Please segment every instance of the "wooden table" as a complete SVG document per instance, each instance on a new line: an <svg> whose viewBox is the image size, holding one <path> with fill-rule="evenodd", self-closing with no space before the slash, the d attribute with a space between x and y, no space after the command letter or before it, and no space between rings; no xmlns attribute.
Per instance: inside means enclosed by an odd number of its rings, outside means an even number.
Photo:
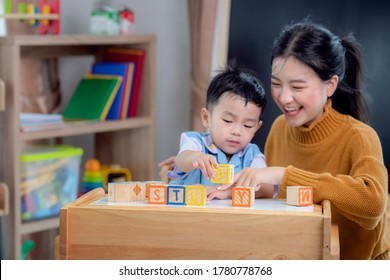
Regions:
<svg viewBox="0 0 390 280"><path fill-rule="evenodd" d="M286 206L285 200L257 199L255 208L249 209L230 207L231 200L217 200L209 201L206 207L192 207L165 205L149 205L145 202L134 202L126 204L107 203L107 197L102 189L95 189L60 210L60 234L57 240L57 258L62 259L135 259L142 260L165 259L203 259L210 260L233 259L339 259L338 228L331 224L330 204L327 200L321 205L315 205L307 207Z"/></svg>

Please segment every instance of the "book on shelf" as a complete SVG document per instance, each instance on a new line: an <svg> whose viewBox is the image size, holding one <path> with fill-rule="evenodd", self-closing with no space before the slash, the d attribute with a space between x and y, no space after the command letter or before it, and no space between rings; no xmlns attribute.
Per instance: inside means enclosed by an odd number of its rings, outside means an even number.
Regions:
<svg viewBox="0 0 390 280"><path fill-rule="evenodd" d="M130 98L129 108L127 113L127 117L134 117L137 115L138 111L140 97L142 84L144 64L145 62L146 50L142 49L126 48L108 48L105 52L103 56L103 60L109 62L135 62L135 67L133 81Z"/></svg>
<svg viewBox="0 0 390 280"><path fill-rule="evenodd" d="M134 63L132 62L123 63L115 62L95 62L92 66L92 74L109 75L117 75L122 77L122 81L111 107L107 115L106 119L116 120L126 118L126 114L128 109L130 95L132 75L133 75Z"/></svg>
<svg viewBox="0 0 390 280"><path fill-rule="evenodd" d="M20 113L19 118L21 131L25 132L36 131L64 128L64 124L62 115L58 114L54 114L32 113Z"/></svg>
<svg viewBox="0 0 390 280"><path fill-rule="evenodd" d="M71 98L62 114L65 120L98 120L102 121L106 120L107 115L117 93L122 80L122 76L112 75L106 75L88 74L80 80Z"/></svg>

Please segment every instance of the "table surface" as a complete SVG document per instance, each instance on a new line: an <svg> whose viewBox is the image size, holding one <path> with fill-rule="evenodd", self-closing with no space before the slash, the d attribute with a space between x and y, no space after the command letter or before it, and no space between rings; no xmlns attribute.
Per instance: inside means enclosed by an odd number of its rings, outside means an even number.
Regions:
<svg viewBox="0 0 390 280"><path fill-rule="evenodd" d="M104 197L92 202L87 205L92 206L123 206L131 208L134 207L151 207L159 209L173 209L177 210L196 209L222 209L226 210L228 209L233 211L236 210L245 210L276 211L295 212L299 212L312 213L317 212L317 208L315 211L315 205L307 206L297 206L287 205L285 199L256 199L254 207L232 207L232 203L231 199L215 200L207 201L205 206L196 206L174 205L164 205L150 204L146 201L122 202L108 202L108 197L104 195Z"/></svg>

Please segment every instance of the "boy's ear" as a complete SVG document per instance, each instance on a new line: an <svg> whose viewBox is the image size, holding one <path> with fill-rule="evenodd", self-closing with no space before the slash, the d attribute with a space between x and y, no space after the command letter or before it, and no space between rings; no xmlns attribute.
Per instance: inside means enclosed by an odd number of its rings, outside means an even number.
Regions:
<svg viewBox="0 0 390 280"><path fill-rule="evenodd" d="M263 122L261 119L258 124L258 126L256 130L256 131L261 128L262 124L263 126Z"/></svg>
<svg viewBox="0 0 390 280"><path fill-rule="evenodd" d="M204 107L201 110L200 115L202 123L202 124L205 128L209 128L210 115L208 110Z"/></svg>

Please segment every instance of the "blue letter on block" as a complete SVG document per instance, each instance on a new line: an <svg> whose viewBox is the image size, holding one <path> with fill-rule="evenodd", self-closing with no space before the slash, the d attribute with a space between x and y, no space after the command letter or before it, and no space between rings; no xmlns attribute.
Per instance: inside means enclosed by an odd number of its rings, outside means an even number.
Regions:
<svg viewBox="0 0 390 280"><path fill-rule="evenodd" d="M173 185L169 185L167 191L167 204L174 205L185 205L185 186Z"/></svg>

